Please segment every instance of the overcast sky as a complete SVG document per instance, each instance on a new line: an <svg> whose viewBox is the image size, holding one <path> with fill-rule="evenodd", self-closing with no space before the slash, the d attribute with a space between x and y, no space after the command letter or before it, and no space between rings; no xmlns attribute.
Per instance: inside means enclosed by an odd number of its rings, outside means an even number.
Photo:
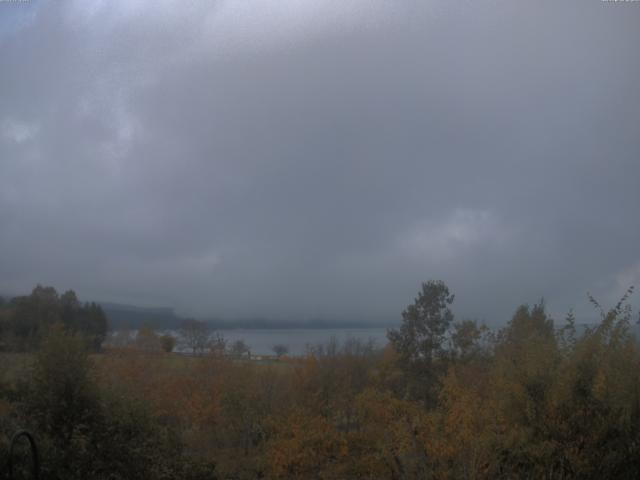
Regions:
<svg viewBox="0 0 640 480"><path fill-rule="evenodd" d="M76 1L0 2L0 293L23 293L39 283L75 289L81 298L175 307L179 313L199 316L394 320L417 293L422 280L443 279L456 294L455 313L496 324L506 321L518 304L545 298L554 315L561 316L570 308L592 315L585 298L588 290L609 306L631 284L640 284L640 2L471 0L248 0Z"/></svg>

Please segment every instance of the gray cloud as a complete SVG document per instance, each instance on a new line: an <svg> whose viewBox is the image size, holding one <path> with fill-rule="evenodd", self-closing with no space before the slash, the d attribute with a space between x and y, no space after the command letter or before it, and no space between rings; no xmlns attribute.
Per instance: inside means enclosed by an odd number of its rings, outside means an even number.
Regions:
<svg viewBox="0 0 640 480"><path fill-rule="evenodd" d="M75 289L84 298L176 306L182 313L242 317L394 319L413 297L421 280L443 278L457 294L457 313L502 322L518 304L544 296L557 315L572 307L584 312L587 289L610 303L631 283L640 281L640 225L636 219L640 198L640 105L639 6L596 1L480 2L254 0L250 2L72 2L0 3L12 20L0 22L0 291L20 292L39 282Z"/></svg>

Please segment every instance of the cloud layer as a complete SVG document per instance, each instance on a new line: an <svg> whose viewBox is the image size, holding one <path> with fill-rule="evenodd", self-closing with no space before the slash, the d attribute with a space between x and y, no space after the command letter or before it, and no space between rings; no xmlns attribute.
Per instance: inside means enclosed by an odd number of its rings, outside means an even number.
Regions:
<svg viewBox="0 0 640 480"><path fill-rule="evenodd" d="M236 317L395 319L426 278L443 278L457 294L457 312L495 322L504 321L519 302L532 302L544 295L554 312L583 308L586 290L612 302L638 274L640 233L637 211L640 204L640 58L638 54L640 7L595 1L479 2L352 0L317 2L312 0L180 2L86 1L0 4L0 46L0 292L21 292L40 282L77 290L81 297L177 307L182 313Z"/></svg>

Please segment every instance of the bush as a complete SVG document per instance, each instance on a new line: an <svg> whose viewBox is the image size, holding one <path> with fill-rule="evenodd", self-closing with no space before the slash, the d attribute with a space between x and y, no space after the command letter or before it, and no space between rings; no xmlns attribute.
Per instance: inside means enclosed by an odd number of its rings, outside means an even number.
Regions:
<svg viewBox="0 0 640 480"><path fill-rule="evenodd" d="M31 424L38 440L42 459L42 477L50 480L129 479L171 479L175 478L214 479L212 466L190 461L183 456L183 446L177 434L154 417L146 403L99 390L95 380L95 372L87 351L85 339L79 335L67 332L61 327L55 327L43 341L35 363L31 382L23 404L23 415Z"/></svg>
<svg viewBox="0 0 640 480"><path fill-rule="evenodd" d="M167 334L160 336L160 344L163 351L167 353L171 353L174 349L176 344L176 339L172 336Z"/></svg>

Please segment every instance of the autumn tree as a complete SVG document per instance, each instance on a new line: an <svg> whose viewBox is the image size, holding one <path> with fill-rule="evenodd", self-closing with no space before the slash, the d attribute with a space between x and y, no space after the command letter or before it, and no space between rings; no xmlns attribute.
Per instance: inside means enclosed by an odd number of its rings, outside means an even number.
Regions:
<svg viewBox="0 0 640 480"><path fill-rule="evenodd" d="M73 468L74 445L86 436L88 426L96 422L99 416L99 400L96 387L91 378L91 364L88 357L86 343L79 333L67 333L61 324L56 324L44 339L35 360L29 394L24 405L27 416L34 422L40 434L45 436L45 448L49 453L50 462L45 464L45 470L51 478L65 477L76 478L74 473L69 470Z"/></svg>
<svg viewBox="0 0 640 480"><path fill-rule="evenodd" d="M400 399L388 392L367 388L357 397L359 429L349 436L349 454L356 457L355 465L350 468L353 472L349 478L378 478L419 480L425 478L439 478L430 475L429 442L433 435L432 423L421 402Z"/></svg>
<svg viewBox="0 0 640 480"><path fill-rule="evenodd" d="M435 478L453 478L468 479L495 478L499 476L497 471L489 473L490 467L495 466L494 451L495 439L502 431L496 419L501 403L493 403L495 397L491 395L490 370L491 363L481 356L471 355L451 364L442 381L438 397L438 404L429 416L431 430L426 442L426 447Z"/></svg>
<svg viewBox="0 0 640 480"><path fill-rule="evenodd" d="M504 453L499 462L501 469L509 471L511 475L516 477L535 472L534 477L544 476L553 446L549 437L549 412L553 390L561 360L553 320L547 315L544 303L540 302L532 307L525 305L519 306L509 323L498 334L490 380L494 409L499 415L499 421L502 425L495 437L497 442L503 445Z"/></svg>
<svg viewBox="0 0 640 480"><path fill-rule="evenodd" d="M176 340L174 336L167 334L163 334L159 339L162 350L167 353L171 353L175 347L176 343Z"/></svg>
<svg viewBox="0 0 640 480"><path fill-rule="evenodd" d="M460 361L467 362L484 353L490 345L490 331L484 324L478 325L478 323L472 320L463 320L462 322L454 322L450 337L451 343L451 353L453 357Z"/></svg>
<svg viewBox="0 0 640 480"><path fill-rule="evenodd" d="M184 456L182 443L177 435L156 418L146 402L105 389L96 382L96 369L88 355L88 348L83 336L66 330L57 323L44 338L36 357L26 396L20 404L25 419L38 435L38 443L42 457L43 478L51 480L74 480L103 479L124 480L132 478L169 480L175 478L194 479L215 479L212 465L194 462Z"/></svg>
<svg viewBox="0 0 640 480"><path fill-rule="evenodd" d="M149 352L155 351L159 351L161 347L160 338L152 327L148 325L143 325L138 331L135 340L135 345L138 349Z"/></svg>
<svg viewBox="0 0 640 480"><path fill-rule="evenodd" d="M554 387L551 393L551 408L547 415L548 435L560 448L547 462L568 477L581 478L636 478L640 471L640 393L640 350L636 339L631 332L632 310L628 300L633 291L632 286L612 309L605 310L593 297L589 298L601 315L600 322L579 336L565 354L555 377Z"/></svg>
<svg viewBox="0 0 640 480"><path fill-rule="evenodd" d="M321 479L344 478L336 475L336 463L344 461L347 452L344 448L344 442L331 423L321 416L316 416L303 411L295 411L273 426L269 442L267 446L267 472L269 478L278 479L303 479L316 478Z"/></svg>

